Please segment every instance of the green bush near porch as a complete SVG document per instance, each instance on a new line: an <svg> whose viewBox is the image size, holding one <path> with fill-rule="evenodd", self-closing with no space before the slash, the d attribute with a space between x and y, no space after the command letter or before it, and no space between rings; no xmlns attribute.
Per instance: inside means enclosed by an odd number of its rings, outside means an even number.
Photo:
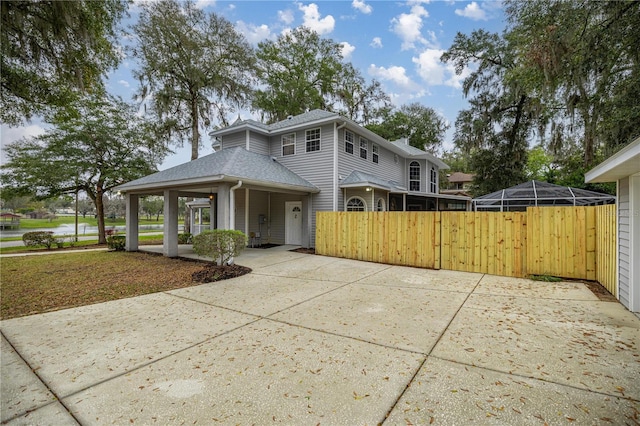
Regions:
<svg viewBox="0 0 640 426"><path fill-rule="evenodd" d="M230 263L234 257L238 255L246 247L247 241L247 237L243 232L235 230L206 230L193 238L193 251L200 256L212 257L219 265L225 265Z"/></svg>

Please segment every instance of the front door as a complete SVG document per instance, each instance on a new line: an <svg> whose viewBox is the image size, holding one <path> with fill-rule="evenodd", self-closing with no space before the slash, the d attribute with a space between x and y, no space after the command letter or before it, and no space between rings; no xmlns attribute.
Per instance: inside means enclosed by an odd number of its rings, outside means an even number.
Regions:
<svg viewBox="0 0 640 426"><path fill-rule="evenodd" d="M302 201L294 201L292 202L285 202L285 207L286 211L285 218L285 244L297 245L301 245L302 239Z"/></svg>

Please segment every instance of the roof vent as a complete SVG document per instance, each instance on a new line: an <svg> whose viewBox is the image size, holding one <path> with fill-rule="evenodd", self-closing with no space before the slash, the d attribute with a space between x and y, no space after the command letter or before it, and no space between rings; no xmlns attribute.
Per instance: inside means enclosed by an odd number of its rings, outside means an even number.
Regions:
<svg viewBox="0 0 640 426"><path fill-rule="evenodd" d="M293 115L290 115L286 118L289 120L291 120L293 117Z"/></svg>

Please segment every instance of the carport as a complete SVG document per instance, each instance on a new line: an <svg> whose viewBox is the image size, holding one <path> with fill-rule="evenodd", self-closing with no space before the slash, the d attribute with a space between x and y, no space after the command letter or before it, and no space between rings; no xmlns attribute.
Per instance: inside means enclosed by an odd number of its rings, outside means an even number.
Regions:
<svg viewBox="0 0 640 426"><path fill-rule="evenodd" d="M222 229L239 229L247 234L257 231L264 224L275 237L284 239L287 231L284 217L286 202L297 203L301 218L300 229L296 234L295 244L309 247L311 232L311 210L312 196L320 190L270 157L247 151L241 147L223 150L177 166L121 185L115 189L126 197L126 251L137 251L139 243L138 226L138 216L139 198L146 195L164 196L164 232L163 255L175 258L178 254L178 197L207 198L216 216L210 225ZM267 223L259 223L258 217L264 217Z"/></svg>

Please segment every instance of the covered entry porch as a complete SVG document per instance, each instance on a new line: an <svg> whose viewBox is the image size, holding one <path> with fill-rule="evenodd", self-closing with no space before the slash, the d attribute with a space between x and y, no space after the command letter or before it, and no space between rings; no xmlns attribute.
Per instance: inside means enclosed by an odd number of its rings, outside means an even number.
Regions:
<svg viewBox="0 0 640 426"><path fill-rule="evenodd" d="M233 148L214 153L196 160L145 177L125 184L117 188L126 199L126 251L135 251L139 250L138 219L140 198L147 195L164 196L164 210L163 255L170 257L178 257L178 239L179 197L204 200L197 208L209 208L211 213L210 229L237 229L248 235L258 233L275 243L292 244L309 247L311 239L312 197L319 189L269 157L247 151L242 148Z"/></svg>

